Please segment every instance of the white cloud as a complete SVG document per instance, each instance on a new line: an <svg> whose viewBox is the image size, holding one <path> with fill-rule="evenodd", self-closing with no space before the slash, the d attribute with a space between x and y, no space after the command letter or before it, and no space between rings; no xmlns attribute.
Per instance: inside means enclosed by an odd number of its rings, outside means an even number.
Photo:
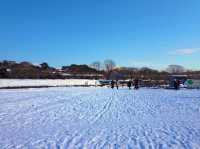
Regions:
<svg viewBox="0 0 200 149"><path fill-rule="evenodd" d="M174 55L191 55L200 51L200 48L189 48L187 49L178 49L174 51L173 51L169 54Z"/></svg>

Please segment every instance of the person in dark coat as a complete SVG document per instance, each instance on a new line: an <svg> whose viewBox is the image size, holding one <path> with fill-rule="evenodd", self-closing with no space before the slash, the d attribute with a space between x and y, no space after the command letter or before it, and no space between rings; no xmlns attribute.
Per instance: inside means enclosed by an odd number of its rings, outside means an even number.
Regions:
<svg viewBox="0 0 200 149"><path fill-rule="evenodd" d="M127 86L129 89L130 91L132 83L130 79L127 84Z"/></svg>
<svg viewBox="0 0 200 149"><path fill-rule="evenodd" d="M139 87L139 80L136 78L134 81L134 89L138 89Z"/></svg>
<svg viewBox="0 0 200 149"><path fill-rule="evenodd" d="M177 89L180 89L180 80L177 80L176 82L177 86Z"/></svg>
<svg viewBox="0 0 200 149"><path fill-rule="evenodd" d="M177 91L178 87L177 80L175 79L173 83L174 85L174 89L176 89Z"/></svg>
<svg viewBox="0 0 200 149"><path fill-rule="evenodd" d="M114 85L115 83L112 79L111 84L111 88L114 89Z"/></svg>
<svg viewBox="0 0 200 149"><path fill-rule="evenodd" d="M116 80L116 86L117 90L119 86L118 81L119 80Z"/></svg>

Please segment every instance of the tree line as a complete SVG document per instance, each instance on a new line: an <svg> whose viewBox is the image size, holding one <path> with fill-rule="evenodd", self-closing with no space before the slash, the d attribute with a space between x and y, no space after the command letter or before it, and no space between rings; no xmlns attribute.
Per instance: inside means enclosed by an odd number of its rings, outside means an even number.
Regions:
<svg viewBox="0 0 200 149"><path fill-rule="evenodd" d="M108 59L104 61L103 62L97 61L94 62L89 65L83 64L80 65L74 64L68 66L64 66L60 69L49 66L48 63L45 62L38 65L34 65L29 62L24 62L18 63L14 61L7 61L5 60L0 62L0 78L5 78L28 79L64 79L69 78L90 79L123 79L121 80L137 78L144 80L151 80L158 81L167 80L169 74L186 74L190 78L200 79L200 71L193 71L185 69L183 66L177 65L169 65L166 70L160 71L151 68L145 67L140 68L130 67L117 67L115 62L110 59Z"/></svg>

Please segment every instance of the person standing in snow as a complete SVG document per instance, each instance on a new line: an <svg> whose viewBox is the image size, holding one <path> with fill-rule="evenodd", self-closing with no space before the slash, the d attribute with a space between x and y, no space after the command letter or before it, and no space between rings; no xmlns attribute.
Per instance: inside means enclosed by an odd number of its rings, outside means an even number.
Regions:
<svg viewBox="0 0 200 149"><path fill-rule="evenodd" d="M180 80L177 80L176 82L177 86L177 89L180 89Z"/></svg>
<svg viewBox="0 0 200 149"><path fill-rule="evenodd" d="M134 81L134 89L138 89L139 87L139 80L136 78Z"/></svg>
<svg viewBox="0 0 200 149"><path fill-rule="evenodd" d="M116 87L118 91L118 86L119 88L118 84L118 80L116 80Z"/></svg>
<svg viewBox="0 0 200 149"><path fill-rule="evenodd" d="M130 79L127 84L127 86L129 89L130 91L132 83Z"/></svg>
<svg viewBox="0 0 200 149"><path fill-rule="evenodd" d="M177 90L178 88L177 80L175 78L173 82L174 88L175 89Z"/></svg>
<svg viewBox="0 0 200 149"><path fill-rule="evenodd" d="M113 80L111 82L111 88L114 89L114 84L115 84Z"/></svg>

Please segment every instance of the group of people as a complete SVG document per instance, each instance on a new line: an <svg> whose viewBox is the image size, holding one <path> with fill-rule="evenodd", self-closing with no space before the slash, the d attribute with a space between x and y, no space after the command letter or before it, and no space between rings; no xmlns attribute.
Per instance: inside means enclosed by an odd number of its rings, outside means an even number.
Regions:
<svg viewBox="0 0 200 149"><path fill-rule="evenodd" d="M134 89L139 89L139 80L137 79L133 80L134 81L130 80L127 82L127 86L129 89L130 90L133 85L134 87ZM115 85L118 90L119 86L119 82L117 79L116 81L112 80L111 83L111 88L114 89Z"/></svg>
<svg viewBox="0 0 200 149"><path fill-rule="evenodd" d="M126 82L127 86L129 89L130 91L133 85L134 89L139 89L139 79L135 79L133 80L128 80L130 81ZM120 82L117 80L114 81L113 79L110 83L111 88L114 89L115 86L118 90L119 86L119 84L122 84L122 86L124 86L124 82L122 83L123 82L118 83ZM173 88L176 90L180 89L180 84L181 84L180 80L176 79L174 79L173 82Z"/></svg>

